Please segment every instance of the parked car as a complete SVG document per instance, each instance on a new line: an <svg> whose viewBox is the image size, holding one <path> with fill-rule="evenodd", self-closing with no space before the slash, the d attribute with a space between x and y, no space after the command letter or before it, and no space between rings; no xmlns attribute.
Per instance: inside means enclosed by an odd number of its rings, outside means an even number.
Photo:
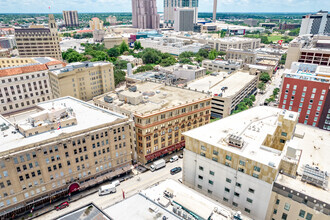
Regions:
<svg viewBox="0 0 330 220"><path fill-rule="evenodd" d="M183 158L183 154L180 154L179 157L180 158L182 159Z"/></svg>
<svg viewBox="0 0 330 220"><path fill-rule="evenodd" d="M172 169L171 168L170 173L173 175L177 173L181 172L182 168L180 167L176 167Z"/></svg>
<svg viewBox="0 0 330 220"><path fill-rule="evenodd" d="M61 205L56 206L56 209L57 211L65 208L69 206L69 203L66 201L60 204Z"/></svg>
<svg viewBox="0 0 330 220"><path fill-rule="evenodd" d="M176 155L174 156L171 158L170 157L170 161L171 163L178 160L180 158Z"/></svg>

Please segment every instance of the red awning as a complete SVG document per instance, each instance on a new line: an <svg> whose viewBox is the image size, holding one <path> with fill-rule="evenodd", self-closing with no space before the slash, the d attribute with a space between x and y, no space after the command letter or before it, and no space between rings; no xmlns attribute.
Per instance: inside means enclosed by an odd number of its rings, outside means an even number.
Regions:
<svg viewBox="0 0 330 220"><path fill-rule="evenodd" d="M75 182L76 183L72 183L69 187L69 193L71 193L79 190L80 189L80 185L79 184Z"/></svg>

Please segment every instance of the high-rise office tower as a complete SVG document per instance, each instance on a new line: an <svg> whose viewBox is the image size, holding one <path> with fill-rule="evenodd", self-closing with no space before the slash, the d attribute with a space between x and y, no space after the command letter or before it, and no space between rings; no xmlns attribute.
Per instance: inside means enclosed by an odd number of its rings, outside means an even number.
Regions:
<svg viewBox="0 0 330 220"><path fill-rule="evenodd" d="M314 34L329 34L330 32L330 16L328 13L328 11L323 11L321 10L315 14L311 14L303 16L299 35Z"/></svg>
<svg viewBox="0 0 330 220"><path fill-rule="evenodd" d="M132 0L132 20L133 26L134 28L149 29L158 29L159 27L159 23L160 19L158 14L157 13L157 9L156 0Z"/></svg>
<svg viewBox="0 0 330 220"><path fill-rule="evenodd" d="M198 0L183 0L179 1L175 0L164 0L164 22L165 26L169 27L173 27L174 23L174 11L178 8L185 8L183 7L193 8L195 13L194 14L194 23L197 23L198 15Z"/></svg>
<svg viewBox="0 0 330 220"><path fill-rule="evenodd" d="M193 24L194 16L194 9L190 8L180 8L175 10L174 25L174 30L177 31L193 31L194 27L194 22Z"/></svg>
<svg viewBox="0 0 330 220"><path fill-rule="evenodd" d="M63 17L65 24L66 27L72 27L79 26L78 14L77 11L63 11Z"/></svg>
<svg viewBox="0 0 330 220"><path fill-rule="evenodd" d="M103 28L103 23L104 23L103 21L96 17L92 18L89 22L90 28L92 30L102 30Z"/></svg>
<svg viewBox="0 0 330 220"><path fill-rule="evenodd" d="M47 28L41 27L33 28L15 29L15 36L17 44L17 48L20 56L23 57L51 57L62 61L62 56L59 42L60 41L54 16L53 14L49 14L49 27Z"/></svg>
<svg viewBox="0 0 330 220"><path fill-rule="evenodd" d="M217 6L217 0L214 0L213 7L213 22L217 21L216 20Z"/></svg>

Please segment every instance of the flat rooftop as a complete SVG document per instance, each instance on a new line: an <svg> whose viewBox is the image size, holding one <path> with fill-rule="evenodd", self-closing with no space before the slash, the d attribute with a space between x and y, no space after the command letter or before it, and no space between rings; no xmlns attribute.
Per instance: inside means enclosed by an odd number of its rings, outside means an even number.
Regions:
<svg viewBox="0 0 330 220"><path fill-rule="evenodd" d="M51 100L37 104L35 108L31 110L27 110L23 112L9 116L8 118L0 117L0 124L4 123L10 127L0 133L0 140L1 146L0 153L11 151L15 151L16 148L43 141L66 134L82 131L105 124L115 122L116 120L125 119L126 116L107 110L79 100L72 97L63 97L57 99ZM51 109L58 106L65 106L71 108L77 121L77 124L72 126L62 128L58 130L53 130L31 136L24 137L24 136L15 130L14 123L20 126L24 126L29 123L30 116L46 109Z"/></svg>
<svg viewBox="0 0 330 220"><path fill-rule="evenodd" d="M147 81L148 82L136 83L137 91L135 92L130 92L127 88L123 91L118 93L134 97L142 94L143 101L136 105L128 103L125 103L125 101L120 101L117 94L113 93L113 92L105 94L96 98L99 101L104 102L104 96L108 96L113 98L113 105L118 106L122 109L134 113L141 114L145 114L160 110L169 109L176 106L195 101L209 97L209 95L205 93L184 89L178 87Z"/></svg>
<svg viewBox="0 0 330 220"><path fill-rule="evenodd" d="M283 110L277 108L264 106L258 106L230 116L198 128L185 132L184 135L225 150L252 160L256 161L265 165L270 166L269 163L274 164L274 168L278 168L281 160L285 153L265 146L263 144L268 134L273 135L277 127L278 119L279 115L284 112ZM241 149L230 146L225 140L232 134L241 137L245 144ZM298 113L285 110L284 117L285 119L294 120L298 117Z"/></svg>
<svg viewBox="0 0 330 220"><path fill-rule="evenodd" d="M188 83L187 87L193 90L202 91L208 91L212 93L213 94L218 94L222 93L222 97L228 97L232 96L236 94L243 88L253 80L254 80L256 76L254 75L250 75L249 72L239 70L229 75L225 75L222 71L218 76L208 75L202 78L200 78L189 83ZM224 87L228 87L227 89L223 91L221 89Z"/></svg>
<svg viewBox="0 0 330 220"><path fill-rule="evenodd" d="M67 72L72 71L75 69L82 68L87 68L91 67L107 65L111 63L110 62L100 61L94 62L86 61L84 62L77 62L68 64L66 67L60 69L52 70L51 72L54 74L58 75L63 74Z"/></svg>
<svg viewBox="0 0 330 220"><path fill-rule="evenodd" d="M330 152L328 147L330 142L330 132L325 130L310 126L298 123L296 127L295 133L299 133L301 135L293 137L293 141L297 141L298 150L302 150L302 152L299 164L297 171L298 175L296 179L280 174L276 180L276 182L282 185L295 190L302 193L330 204L330 196L329 185L327 190L323 189L307 183L301 181L301 177L303 173L303 167L307 164L313 167L318 167L322 171L330 173Z"/></svg>
<svg viewBox="0 0 330 220"><path fill-rule="evenodd" d="M149 219L156 219L157 212L160 220L164 215L169 219L181 219L183 218L173 211L174 205L183 207L192 213L199 216L203 219L212 219L227 220L232 219L232 216L237 212L207 197L172 179L168 179L141 191L140 193L126 199L104 210L105 214L106 213L115 219L123 220L130 219L142 220ZM173 198L164 197L164 192L167 191L173 194ZM242 219L250 219L245 216L240 215ZM156 213L152 211L149 208L157 209ZM216 207L219 213L213 212ZM129 212L127 211L127 207L130 207ZM174 201L171 204L170 200ZM212 217L208 218L213 214Z"/></svg>

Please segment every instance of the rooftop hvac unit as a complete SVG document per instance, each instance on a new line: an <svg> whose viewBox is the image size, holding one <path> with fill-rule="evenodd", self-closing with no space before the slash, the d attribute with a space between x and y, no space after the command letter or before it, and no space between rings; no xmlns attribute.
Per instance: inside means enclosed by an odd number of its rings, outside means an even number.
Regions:
<svg viewBox="0 0 330 220"><path fill-rule="evenodd" d="M0 125L1 131L3 131L9 129L9 126L4 123Z"/></svg>
<svg viewBox="0 0 330 220"><path fill-rule="evenodd" d="M137 91L137 87L135 86L131 86L130 88L129 86L129 91L132 92L136 92Z"/></svg>
<svg viewBox="0 0 330 220"><path fill-rule="evenodd" d="M326 174L326 172L322 171L317 167L313 167L306 164L303 169L302 181L316 186L321 188L326 189L328 185L328 178Z"/></svg>
<svg viewBox="0 0 330 220"><path fill-rule="evenodd" d="M108 103L113 103L113 98L107 95L105 96L104 97L104 101Z"/></svg>
<svg viewBox="0 0 330 220"><path fill-rule="evenodd" d="M237 136L233 134L230 134L228 139L229 141L229 145L236 147L241 148L244 146L244 141L242 137Z"/></svg>

